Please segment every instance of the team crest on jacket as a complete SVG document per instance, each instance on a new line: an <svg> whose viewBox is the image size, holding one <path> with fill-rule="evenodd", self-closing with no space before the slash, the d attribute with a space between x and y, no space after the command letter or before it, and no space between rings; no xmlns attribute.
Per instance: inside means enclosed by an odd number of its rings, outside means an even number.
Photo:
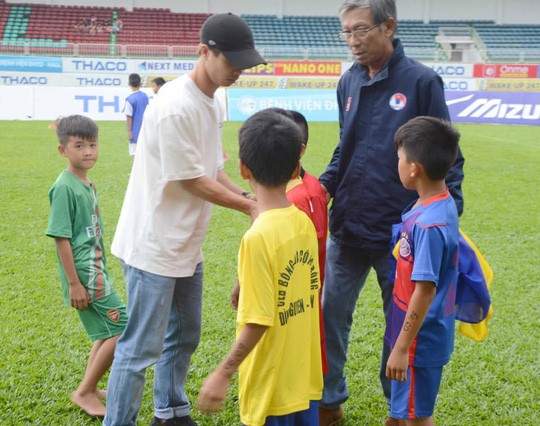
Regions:
<svg viewBox="0 0 540 426"><path fill-rule="evenodd" d="M401 110L406 106L407 100L406 96L401 93L395 93L390 99L389 104L392 109L397 111Z"/></svg>
<svg viewBox="0 0 540 426"><path fill-rule="evenodd" d="M112 309L108 311L107 314L110 320L116 323L118 322L120 318L120 314L118 310L119 309Z"/></svg>
<svg viewBox="0 0 540 426"><path fill-rule="evenodd" d="M401 257L407 257L411 254L411 250L410 245L406 238L404 237L402 237L400 241L400 245L399 252Z"/></svg>

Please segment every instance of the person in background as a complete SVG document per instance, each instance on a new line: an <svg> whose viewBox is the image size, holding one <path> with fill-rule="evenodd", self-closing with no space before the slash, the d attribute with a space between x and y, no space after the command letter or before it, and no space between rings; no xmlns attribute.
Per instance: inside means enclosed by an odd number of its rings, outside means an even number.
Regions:
<svg viewBox="0 0 540 426"><path fill-rule="evenodd" d="M126 115L126 127L128 135L129 147L129 155L134 156L136 151L137 143L142 123L144 113L149 102L148 96L144 92L140 90L142 82L139 74L133 73L128 76L128 84L132 92L126 99L124 111Z"/></svg>
<svg viewBox="0 0 540 426"><path fill-rule="evenodd" d="M160 77L156 77L151 81L152 89L154 93L154 94L158 94L158 92L162 86L166 83L166 80L164 78Z"/></svg>
<svg viewBox="0 0 540 426"><path fill-rule="evenodd" d="M190 415L191 407L185 388L191 358L200 341L202 318L203 269L202 244L208 228L213 204L237 210L254 218L258 212L256 202L247 198L247 192L228 177L223 168L222 134L224 110L214 95L219 87L228 87L238 80L243 70L266 62L254 48L253 34L245 21L234 14L216 14L206 20L200 32L199 57L193 70L165 84L146 111L130 178L112 246L112 253L122 260L127 287L129 319L125 331L119 339L109 379L107 409L104 426L135 425L145 383L145 370L154 364L154 417L151 425L197 425Z"/></svg>
<svg viewBox="0 0 540 426"><path fill-rule="evenodd" d="M325 426L339 422L343 417L342 404L348 399L349 393L344 371L353 316L358 298L370 270L375 270L381 293L385 316L391 301L393 285L390 276L390 252L391 226L400 221L401 212L417 195L413 192L402 187L397 170L398 159L393 141L394 134L401 125L419 115L436 117L449 120L442 80L432 69L406 56L400 40L394 38L397 28L396 0L345 0L339 10L341 25L340 38L347 43L355 59L353 65L341 77L337 91L340 131L340 139L329 165L319 179L332 203L329 213L329 235L322 301L329 371L324 377L324 389L320 407L320 425ZM446 178L446 183L460 213L463 209L462 184L464 159L459 150L456 161ZM380 378L386 400L390 402L390 381L386 376L386 361L390 352L389 347L383 343ZM399 421L389 415L385 425L397 425Z"/></svg>

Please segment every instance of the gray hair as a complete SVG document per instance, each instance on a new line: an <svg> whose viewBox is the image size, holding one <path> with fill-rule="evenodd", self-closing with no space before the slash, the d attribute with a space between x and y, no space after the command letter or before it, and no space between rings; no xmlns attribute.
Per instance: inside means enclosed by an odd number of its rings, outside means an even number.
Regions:
<svg viewBox="0 0 540 426"><path fill-rule="evenodd" d="M359 8L366 8L370 9L373 18L374 24L380 24L393 17L397 22L397 14L395 0L344 0L338 11L339 18L342 20L344 15L354 9Z"/></svg>

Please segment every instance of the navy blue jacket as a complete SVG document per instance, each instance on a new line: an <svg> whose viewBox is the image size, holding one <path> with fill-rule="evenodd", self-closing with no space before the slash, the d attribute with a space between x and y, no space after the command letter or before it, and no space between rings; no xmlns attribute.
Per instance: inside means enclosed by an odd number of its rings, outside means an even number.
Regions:
<svg viewBox="0 0 540 426"><path fill-rule="evenodd" d="M339 244L370 250L388 249L391 236L391 225L400 222L403 209L419 196L415 192L404 189L398 175L398 159L393 140L394 134L400 126L416 116L432 116L450 120L448 109L445 101L443 84L439 75L425 65L405 56L401 42L395 38L393 54L385 66L374 78L370 78L366 67L357 62L341 77L337 91L340 128L340 141L326 170L320 177L320 181L333 197L329 221L331 237ZM460 151L456 163L445 180L455 201L460 215L464 207L461 186L463 179L463 157Z"/></svg>

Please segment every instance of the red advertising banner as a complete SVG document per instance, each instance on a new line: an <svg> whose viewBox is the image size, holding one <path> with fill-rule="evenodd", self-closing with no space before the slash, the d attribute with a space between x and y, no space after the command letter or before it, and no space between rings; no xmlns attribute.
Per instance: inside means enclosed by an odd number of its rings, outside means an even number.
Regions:
<svg viewBox="0 0 540 426"><path fill-rule="evenodd" d="M538 65L524 64L475 64L474 69L474 77L481 78L536 78L538 74Z"/></svg>
<svg viewBox="0 0 540 426"><path fill-rule="evenodd" d="M268 64L264 64L258 65L254 67L243 71L243 74L250 75L274 75L274 63L270 62L266 63Z"/></svg>
<svg viewBox="0 0 540 426"><path fill-rule="evenodd" d="M300 75L327 76L340 76L342 63L340 62L327 62L291 61L283 62L274 62L274 71L275 75L287 75L291 76Z"/></svg>

